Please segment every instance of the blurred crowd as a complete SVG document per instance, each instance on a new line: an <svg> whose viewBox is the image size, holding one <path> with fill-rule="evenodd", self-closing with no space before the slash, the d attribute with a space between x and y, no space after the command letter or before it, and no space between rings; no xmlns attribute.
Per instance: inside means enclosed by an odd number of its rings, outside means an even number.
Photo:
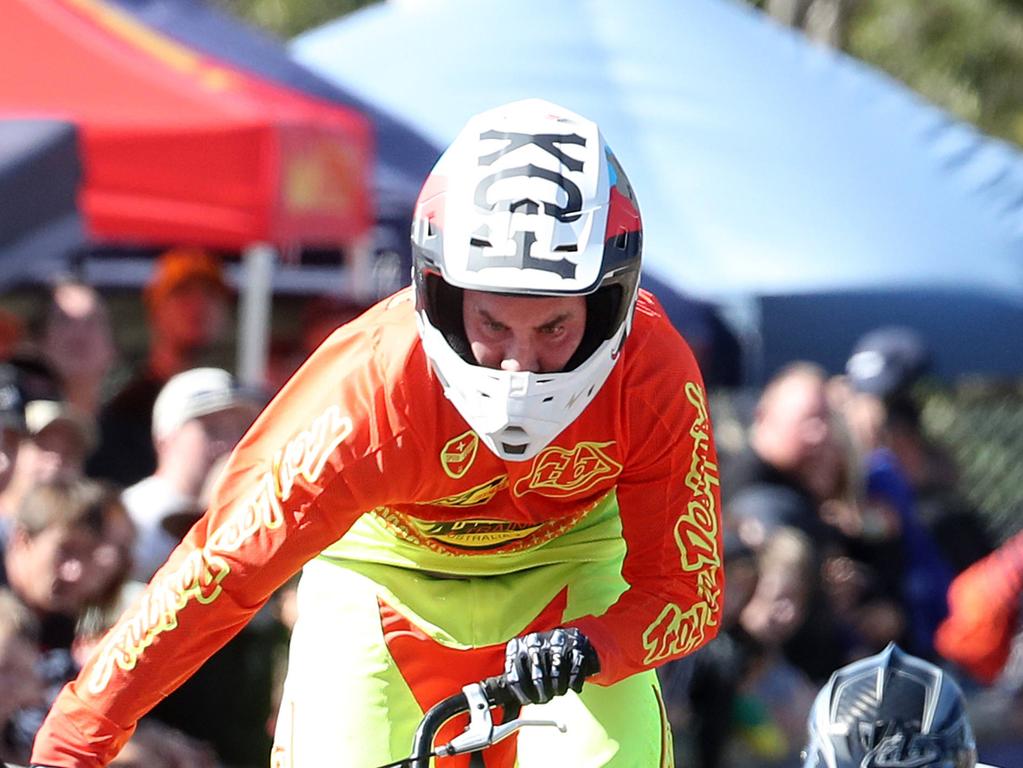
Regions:
<svg viewBox="0 0 1023 768"><path fill-rule="evenodd" d="M309 300L294 338L276 340L263 386L242 387L214 355L227 333L235 299L218 258L202 250L174 249L160 255L143 296L148 347L133 367L123 357L105 296L91 286L70 278L52 284L30 318L2 313L0 335L0 759L26 763L34 734L59 688L74 677L89 652L149 580L200 515L227 456L269 398L333 328L356 315L361 308L327 296ZM293 609L290 585L192 678L153 710L114 765L153 768L197 768L266 766Z"/></svg>
<svg viewBox="0 0 1023 768"><path fill-rule="evenodd" d="M965 684L978 715L981 750L999 750L1007 764L1018 764L1023 752L1023 719L1019 714L1023 685L1013 653L1019 634L1018 614L1023 592L1023 535L1000 546L966 500L951 453L929 438L922 426L918 387L927 378L929 351L910 329L890 327L870 332L851 350L844 375L830 376L813 364L798 361L777 372L746 406L719 400L714 413L721 467L725 584L723 627L717 639L690 658L671 663L660 670L675 736L677 764L702 768L766 768L802 765L798 757L806 736L806 717L816 692L837 667L882 650L890 641L939 665Z"/></svg>
<svg viewBox="0 0 1023 768"><path fill-rule="evenodd" d="M850 353L846 374L832 377L810 363L796 363L777 373L744 409L742 399L716 399L714 408L722 481L726 590L721 634L706 649L660 669L680 767L713 768L797 766L813 695L835 668L897 642L906 650L946 667L963 681L986 720L1000 725L979 735L995 740L1022 732L1023 643L1018 643L1018 615L1023 587L1023 537L996 543L964 498L953 459L924 432L914 389L927 370L928 352L909 330L887 327L864 337ZM234 298L219 261L207 252L177 248L161 255L143 295L149 345L136 367L127 371L103 294L83 283L69 279L54 284L32 318L0 318L0 759L23 762L49 702L202 512L227 456L262 407L328 333L361 309L327 297L309 302L295 337L276 341L263 387L245 388L209 357L226 332ZM292 583L189 681L149 714L115 765L166 768L265 766L294 609Z"/></svg>

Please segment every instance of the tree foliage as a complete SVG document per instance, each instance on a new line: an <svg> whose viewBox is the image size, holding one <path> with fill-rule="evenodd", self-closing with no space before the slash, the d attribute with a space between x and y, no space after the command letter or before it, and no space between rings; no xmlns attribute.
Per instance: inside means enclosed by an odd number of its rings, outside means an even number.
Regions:
<svg viewBox="0 0 1023 768"><path fill-rule="evenodd" d="M364 6L372 4L380 0L212 0L215 4L267 30L283 39L288 39L304 31L344 15Z"/></svg>
<svg viewBox="0 0 1023 768"><path fill-rule="evenodd" d="M851 20L847 44L850 53L883 69L909 85L927 98L990 133L1023 145L1023 0L874 0L862 4Z"/></svg>
<svg viewBox="0 0 1023 768"><path fill-rule="evenodd" d="M804 30L813 40L829 42L899 79L931 101L988 132L1023 145L1023 0L746 0L784 23Z"/></svg>

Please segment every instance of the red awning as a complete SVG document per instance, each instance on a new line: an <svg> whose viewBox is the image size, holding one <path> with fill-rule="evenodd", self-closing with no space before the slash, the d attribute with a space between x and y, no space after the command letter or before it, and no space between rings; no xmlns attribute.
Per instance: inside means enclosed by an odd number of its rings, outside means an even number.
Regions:
<svg viewBox="0 0 1023 768"><path fill-rule="evenodd" d="M369 179L372 155L370 123L360 114L282 89L180 45L100 0L4 0L0 36L0 114L64 119L79 125L85 175L81 204L90 232L96 239L153 244L188 243L235 250L259 240L280 246L348 243L365 231L370 221Z"/></svg>

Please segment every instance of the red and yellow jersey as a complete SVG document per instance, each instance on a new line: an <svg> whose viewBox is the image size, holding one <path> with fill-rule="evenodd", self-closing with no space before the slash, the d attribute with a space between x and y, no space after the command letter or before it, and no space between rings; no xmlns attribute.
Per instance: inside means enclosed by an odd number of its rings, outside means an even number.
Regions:
<svg viewBox="0 0 1023 768"><path fill-rule="evenodd" d="M190 532L138 601L109 633L76 681L63 690L37 741L33 761L56 766L103 766L127 739L137 719L236 633L272 593L307 561L332 546L365 514L373 515L412 555L406 566L415 568L417 551L428 569L480 575L527 566L532 553L574 526L611 493L616 497L626 551L621 573L628 587L606 613L572 620L593 642L603 667L595 682L607 684L696 649L716 633L722 584L717 467L704 388L694 357L650 293L641 292L633 325L617 366L584 413L531 461L504 462L487 449L444 396L418 341L411 291L405 289L334 332L266 408L233 453L206 515Z"/></svg>

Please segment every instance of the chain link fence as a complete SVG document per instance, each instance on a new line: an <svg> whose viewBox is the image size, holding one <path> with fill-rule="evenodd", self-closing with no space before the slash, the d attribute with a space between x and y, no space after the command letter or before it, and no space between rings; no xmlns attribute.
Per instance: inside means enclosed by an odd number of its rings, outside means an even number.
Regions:
<svg viewBox="0 0 1023 768"><path fill-rule="evenodd" d="M925 432L946 447L957 463L960 475L959 488L967 499L981 514L995 538L1000 541L1023 528L1023 382L1004 383L968 382L951 389L934 389L921 392L922 413L921 418Z"/></svg>

